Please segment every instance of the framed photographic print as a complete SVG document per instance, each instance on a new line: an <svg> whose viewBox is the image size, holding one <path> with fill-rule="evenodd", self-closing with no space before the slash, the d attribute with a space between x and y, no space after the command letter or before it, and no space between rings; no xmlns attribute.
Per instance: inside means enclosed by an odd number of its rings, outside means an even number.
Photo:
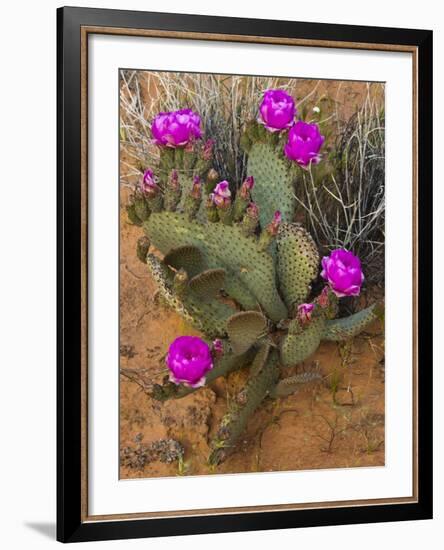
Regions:
<svg viewBox="0 0 444 550"><path fill-rule="evenodd" d="M58 539L64 542L432 518L432 201L432 35L431 31L61 7L58 14Z"/></svg>

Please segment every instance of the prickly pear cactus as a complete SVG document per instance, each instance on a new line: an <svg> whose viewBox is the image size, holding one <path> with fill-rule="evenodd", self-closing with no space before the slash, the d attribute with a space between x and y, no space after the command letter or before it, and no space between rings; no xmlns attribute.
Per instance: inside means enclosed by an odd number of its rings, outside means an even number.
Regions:
<svg viewBox="0 0 444 550"><path fill-rule="evenodd" d="M207 384L214 380L244 366L250 369L249 381L238 399L239 408L225 417L213 442L209 463L218 464L233 450L250 417L265 399L284 397L294 392L303 384L321 378L320 373L307 373L286 379L281 376L281 367L297 365L312 355L323 340L338 341L354 337L383 313L381 307L376 304L345 319L336 319L338 297L358 293L363 277L354 263L345 280L342 274L347 259L326 258L322 260L322 277L327 281L323 291L316 297L311 297L311 284L319 276L320 258L314 241L302 226L293 222L295 210L294 185L300 168L282 153L287 132L267 131L268 126L254 122L248 126L242 142L248 157L247 180L243 182L222 182L212 167L211 143L195 140L182 147L161 147L159 165L145 172L142 184L131 197L127 209L129 222L141 226L143 233L137 245L137 255L146 265L157 285L159 302L173 309L201 332L209 344L215 339L218 343L213 366L202 380ZM167 380L153 386L152 397L161 401L180 398L196 390L198 386ZM303 153L290 151L290 156L299 155L303 161Z"/></svg>

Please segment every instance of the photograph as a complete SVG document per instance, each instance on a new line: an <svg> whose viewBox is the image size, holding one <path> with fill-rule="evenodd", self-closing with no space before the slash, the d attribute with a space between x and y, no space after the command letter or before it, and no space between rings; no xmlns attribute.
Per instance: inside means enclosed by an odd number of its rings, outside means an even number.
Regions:
<svg viewBox="0 0 444 550"><path fill-rule="evenodd" d="M439 283L441 205L444 201L444 185L438 185L434 137L442 138L432 98L444 96L444 78L436 44L444 30L431 1L421 9L376 0L364 12L360 3L320 1L309 7L292 2L270 3L182 1L161 3L85 0L77 6L26 1L4 5L3 136L5 147L3 209L3 368L2 540L4 549L48 550L58 544L86 543L82 548L144 549L217 550L244 548L371 550L393 546L413 550L444 537L444 507L435 473L444 459L439 389L444 385L444 369L439 368L439 315L444 313L444 286ZM32 181L21 178L21 167L32 170Z"/></svg>
<svg viewBox="0 0 444 550"><path fill-rule="evenodd" d="M384 331L385 273L385 83L354 81L243 75L119 69L119 212L119 350L119 427L120 479L190 476L385 466L385 342Z"/></svg>

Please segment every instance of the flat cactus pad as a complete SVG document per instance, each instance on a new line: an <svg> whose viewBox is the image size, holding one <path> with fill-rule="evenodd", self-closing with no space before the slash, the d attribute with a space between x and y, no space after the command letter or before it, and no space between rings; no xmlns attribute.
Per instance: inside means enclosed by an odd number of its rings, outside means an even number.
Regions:
<svg viewBox="0 0 444 550"><path fill-rule="evenodd" d="M164 256L164 263L169 266L177 270L181 269L181 268L185 270L190 278L192 278L206 269L205 263L202 255L199 249L193 246L184 246L171 250Z"/></svg>
<svg viewBox="0 0 444 550"><path fill-rule="evenodd" d="M319 267L319 256L317 248L310 234L301 226L295 223L284 223L280 225L277 241L277 269L281 293L289 309L292 309L296 305L303 303L306 300L311 288L311 282L316 278Z"/></svg>
<svg viewBox="0 0 444 550"><path fill-rule="evenodd" d="M265 335L267 328L267 322L265 318L260 312L250 311L235 313L227 322L227 331L233 350L237 353L243 353L253 345L256 343L259 338Z"/></svg>
<svg viewBox="0 0 444 550"><path fill-rule="evenodd" d="M148 254L146 261L152 275L157 284L161 296L166 303L197 329L202 331L210 338L226 336L226 324L228 319L235 313L235 309L228 305L220 302L218 300L204 301L194 292L192 288L187 289L182 297L177 296L173 289L173 273L157 257L152 254Z"/></svg>
<svg viewBox="0 0 444 550"><path fill-rule="evenodd" d="M383 306L377 303L348 317L326 321L325 327L322 337L323 340L338 341L346 340L354 337L364 330L373 321L382 316L383 312Z"/></svg>
<svg viewBox="0 0 444 550"><path fill-rule="evenodd" d="M323 318L318 318L313 320L298 334L294 334L290 333L283 337L281 341L280 352L280 358L283 365L288 366L293 366L303 361L313 354L319 346L323 333L325 322Z"/></svg>
<svg viewBox="0 0 444 550"><path fill-rule="evenodd" d="M252 190L252 197L259 207L259 217L261 226L264 227L273 220L273 216L276 211L281 211L283 221L292 221L294 214L296 203L293 185L293 176L287 165L286 161L280 156L272 145L267 143L257 142L251 148L249 154L247 172L250 175L254 176L255 184Z"/></svg>

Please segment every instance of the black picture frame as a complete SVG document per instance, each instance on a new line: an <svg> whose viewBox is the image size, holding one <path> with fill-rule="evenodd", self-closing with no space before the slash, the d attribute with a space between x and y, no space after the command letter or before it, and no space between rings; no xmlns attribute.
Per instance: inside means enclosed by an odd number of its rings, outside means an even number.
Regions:
<svg viewBox="0 0 444 550"><path fill-rule="evenodd" d="M66 7L57 10L57 115L58 149L57 154L58 208L58 308L57 341L58 345L57 418L58 483L57 488L57 540L71 542L236 531L275 529L315 526L427 519L432 517L432 212L432 32L425 30L356 26L144 12ZM82 349L81 312L82 304L81 281L81 155L81 29L85 26L239 35L384 45L403 45L417 48L417 172L418 188L417 259L419 267L417 279L417 335L419 364L417 384L417 427L418 485L417 502L255 512L124 520L85 520L82 513L82 485L84 478L81 455L82 427L81 413L82 409L81 360Z"/></svg>

